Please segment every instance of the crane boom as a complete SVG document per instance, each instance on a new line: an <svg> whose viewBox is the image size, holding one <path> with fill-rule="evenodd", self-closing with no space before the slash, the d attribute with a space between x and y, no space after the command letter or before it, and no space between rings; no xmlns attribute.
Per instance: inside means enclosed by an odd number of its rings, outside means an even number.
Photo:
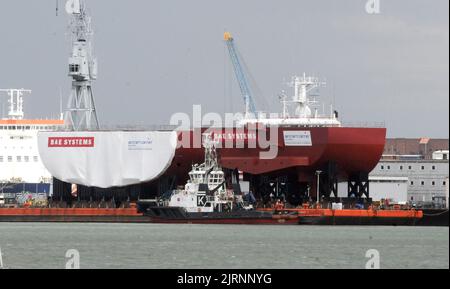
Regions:
<svg viewBox="0 0 450 289"><path fill-rule="evenodd" d="M250 113L256 116L256 110L249 85L243 69L235 47L233 38L229 32L224 32L224 40L227 46L230 57L240 89L243 98L245 103L245 115L247 119L249 117Z"/></svg>

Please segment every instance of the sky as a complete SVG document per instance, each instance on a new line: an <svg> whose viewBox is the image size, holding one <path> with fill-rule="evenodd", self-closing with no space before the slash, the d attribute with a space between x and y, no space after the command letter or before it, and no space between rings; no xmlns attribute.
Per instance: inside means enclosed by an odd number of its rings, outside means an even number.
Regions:
<svg viewBox="0 0 450 289"><path fill-rule="evenodd" d="M172 114L179 112L191 112L193 104L201 104L203 112L241 112L244 107L223 40L224 31L231 32L253 80L257 109L279 113L278 93L282 90L290 91L285 83L293 76L306 72L326 81L327 85L320 89L319 99L328 107L331 103L344 123L385 122L389 137L422 137L449 138L449 0L380 0L380 14L370 14L365 10L367 0L118 0L87 0L94 30L94 52L99 62L99 74L93 88L100 123L108 125L135 125L168 124ZM59 0L59 13L56 17L56 0L0 0L0 88L28 88L34 92L29 96L25 96L25 112L28 117L55 117L59 115L61 94L65 107L72 82L67 75L70 44L67 29L69 18L63 8L65 1ZM7 111L5 94L0 96L3 112Z"/></svg>

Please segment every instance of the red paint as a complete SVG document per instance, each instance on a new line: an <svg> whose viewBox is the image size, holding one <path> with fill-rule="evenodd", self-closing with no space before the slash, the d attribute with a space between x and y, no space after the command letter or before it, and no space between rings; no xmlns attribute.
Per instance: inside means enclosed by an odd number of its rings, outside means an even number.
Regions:
<svg viewBox="0 0 450 289"><path fill-rule="evenodd" d="M94 137L49 137L48 140L48 147L94 147L95 141Z"/></svg>
<svg viewBox="0 0 450 289"><path fill-rule="evenodd" d="M279 128L274 131L278 133L278 138L271 143L278 148L278 153L274 159L260 159L260 153L267 150L258 143L254 146L255 142L248 138L237 139L232 136L242 134L246 135L261 134L270 135L270 131L265 129L254 130L242 129L230 129L222 128L209 130L218 135L230 133L231 138L220 138L222 147L218 149L221 165L225 168L238 170L255 175L276 173L282 170L290 174L298 175L300 180L308 180L312 178L316 170L322 168L328 161L333 161L338 165L339 178L343 180L350 175L361 172L369 173L376 165L381 157L385 146L386 128L321 127L309 128L296 128ZM202 163L204 158L204 150L200 147L194 147L194 135L200 136L206 129L200 130L179 132L179 143L189 138L188 147L182 147L178 148L172 163L164 175L177 175L178 180L185 180L192 163ZM312 146L285 146L284 142L283 131L310 131ZM225 146L229 144L231 148Z"/></svg>
<svg viewBox="0 0 450 289"><path fill-rule="evenodd" d="M116 209L96 208L0 208L0 216L141 216L143 215L137 212L136 208L120 208Z"/></svg>
<svg viewBox="0 0 450 289"><path fill-rule="evenodd" d="M411 210L375 210L367 209L369 210L349 209L338 210L326 209L320 209L298 208L293 209L285 209L282 211L291 212L296 212L301 217L353 217L357 218L366 217L393 218L417 218L419 219L423 217L423 211ZM274 209L258 209L258 211L272 212Z"/></svg>
<svg viewBox="0 0 450 289"><path fill-rule="evenodd" d="M0 120L0 125L64 125L64 121L63 120L55 119L7 119L5 120Z"/></svg>

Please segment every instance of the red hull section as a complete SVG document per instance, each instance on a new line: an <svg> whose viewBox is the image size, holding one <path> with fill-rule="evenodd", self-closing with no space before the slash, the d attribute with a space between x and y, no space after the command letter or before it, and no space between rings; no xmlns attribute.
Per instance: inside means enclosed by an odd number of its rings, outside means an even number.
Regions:
<svg viewBox="0 0 450 289"><path fill-rule="evenodd" d="M363 172L368 173L375 167L381 157L385 144L386 128L319 127L313 128L296 128L277 128L278 137L270 144L277 147L276 157L272 159L262 159L260 153L268 151L267 144L264 149L259 143L254 147L248 147L251 141L245 136L259 136L260 131L242 130L234 129L229 133L230 137L222 142L223 148L219 148L219 155L222 167L230 169L238 169L246 173L254 175L275 173L281 171L289 170L298 175L304 174L311 175L318 169L320 169L329 162L336 162L341 179L345 179L349 175ZM185 141L186 137L190 138L190 147L184 147L177 149L175 157L166 174L176 174L180 176L185 176L192 163L199 163L203 162L204 152L202 148L194 148L194 132L179 132L179 142ZM311 146L286 146L284 139L284 131L309 131L311 136ZM211 129L212 133L227 135L228 129ZM232 144L233 148L226 148L227 140ZM237 139L235 135L244 135L242 139ZM266 135L270 135L269 131L264 131Z"/></svg>

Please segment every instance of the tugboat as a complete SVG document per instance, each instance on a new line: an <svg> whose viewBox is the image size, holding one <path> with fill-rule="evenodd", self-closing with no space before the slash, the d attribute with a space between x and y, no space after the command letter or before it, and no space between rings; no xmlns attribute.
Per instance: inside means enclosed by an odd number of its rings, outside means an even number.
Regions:
<svg viewBox="0 0 450 289"><path fill-rule="evenodd" d="M203 134L203 143L205 151L205 159L203 164L194 164L189 174L189 179L182 190L174 190L152 203L144 201L138 203L139 210L149 217L151 222L156 223L186 223L205 224L209 223L214 224L299 224L298 214L295 212L285 212L281 210L277 211L265 212L255 210L252 204L246 200L252 197L248 195L244 195L237 189L228 189L225 173L219 164L216 150L217 140L213 140L212 134Z"/></svg>

